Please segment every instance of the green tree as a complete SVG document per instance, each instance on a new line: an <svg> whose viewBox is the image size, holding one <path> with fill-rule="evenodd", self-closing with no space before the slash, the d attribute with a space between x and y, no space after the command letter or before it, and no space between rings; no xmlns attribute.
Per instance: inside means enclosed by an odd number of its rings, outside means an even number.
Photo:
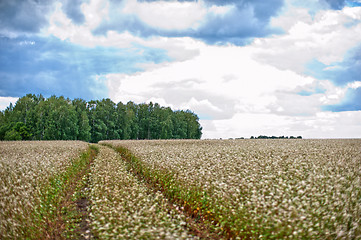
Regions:
<svg viewBox="0 0 361 240"><path fill-rule="evenodd" d="M49 140L75 140L78 135L78 129L77 122L76 113L75 109L70 100L63 97L62 96L58 98L55 95L46 100L49 105L49 112L47 117L45 120L45 124L44 139Z"/></svg>
<svg viewBox="0 0 361 240"><path fill-rule="evenodd" d="M87 103L85 100L81 99L73 99L72 104L76 113L77 122L78 130L77 140L90 141L91 139L91 128L89 124L89 120L87 112Z"/></svg>
<svg viewBox="0 0 361 240"><path fill-rule="evenodd" d="M0 112L0 140L79 140L97 142L101 140L112 139L149 139L190 138L200 138L202 134L202 130L197 115L190 111L173 111L169 108L161 107L159 104L150 102L149 104L143 103L138 105L130 101L125 105L120 102L116 104L109 99L105 99L87 102L81 99L76 99L72 100L61 97L52 96L46 99L41 95L28 94L19 99L14 106L11 103L6 110Z"/></svg>
<svg viewBox="0 0 361 240"><path fill-rule="evenodd" d="M6 109L5 111L0 111L0 140L4 140L5 138L6 133L10 128L9 124L8 123L6 115L5 117L5 113Z"/></svg>
<svg viewBox="0 0 361 240"><path fill-rule="evenodd" d="M12 130L6 132L4 140L11 141L22 140L22 138L20 134L20 133L13 129L10 129Z"/></svg>
<svg viewBox="0 0 361 240"><path fill-rule="evenodd" d="M131 110L128 110L126 105L125 105L121 102L119 102L116 107L117 115L117 120L116 125L118 126L119 130L120 139L130 139L131 137L131 127L132 121L133 121L131 117L127 112Z"/></svg>
<svg viewBox="0 0 361 240"><path fill-rule="evenodd" d="M138 105L138 115L139 134L139 139L149 139L150 137L150 130L149 126L150 120L150 113L149 108L147 104L143 103Z"/></svg>
<svg viewBox="0 0 361 240"><path fill-rule="evenodd" d="M170 114L166 120L161 122L161 133L160 138L163 139L169 139L173 138L173 134L172 131L174 127L173 126L173 122Z"/></svg>
<svg viewBox="0 0 361 240"><path fill-rule="evenodd" d="M48 122L48 117L50 110L50 105L48 101L40 101L36 107L35 110L37 121L36 120L35 133L35 139L37 140L41 140L45 139L45 132Z"/></svg>
<svg viewBox="0 0 361 240"><path fill-rule="evenodd" d="M121 128L116 125L117 122L119 122L115 103L108 99L104 99L100 101L90 101L88 104L88 110L90 123L91 129L92 127L91 134L91 142L97 142L101 140L115 139L119 139L121 134Z"/></svg>
<svg viewBox="0 0 361 240"><path fill-rule="evenodd" d="M139 130L140 132L138 116L139 109L138 105L137 105L131 101L129 101L126 105L126 118L129 123L130 133L130 139L139 139Z"/></svg>
<svg viewBox="0 0 361 240"><path fill-rule="evenodd" d="M32 135L29 130L27 126L22 122L18 122L15 124L10 124L14 126L13 127L5 133L4 140L29 140Z"/></svg>

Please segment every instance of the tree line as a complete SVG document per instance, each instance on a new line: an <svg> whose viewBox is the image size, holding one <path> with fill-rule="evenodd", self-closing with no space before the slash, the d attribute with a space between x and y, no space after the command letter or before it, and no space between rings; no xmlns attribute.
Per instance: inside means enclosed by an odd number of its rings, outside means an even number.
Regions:
<svg viewBox="0 0 361 240"><path fill-rule="evenodd" d="M285 136L278 136L280 137L274 136L269 136L261 135L257 137L251 136L251 139L302 139L302 136L296 136L298 137L290 136L291 137Z"/></svg>
<svg viewBox="0 0 361 240"><path fill-rule="evenodd" d="M168 107L162 107L158 104L148 103L136 104L130 101L126 104L120 102L116 104L109 99L87 101L78 98L71 100L68 98L52 96L49 98L45 98L41 95L28 94L18 100L13 107L12 103L6 110L0 112L0 140L80 140L90 142L97 142L101 140L122 139L200 139L202 134L202 128L199 123L199 119L197 115L189 110L183 111L184 110L174 111Z"/></svg>

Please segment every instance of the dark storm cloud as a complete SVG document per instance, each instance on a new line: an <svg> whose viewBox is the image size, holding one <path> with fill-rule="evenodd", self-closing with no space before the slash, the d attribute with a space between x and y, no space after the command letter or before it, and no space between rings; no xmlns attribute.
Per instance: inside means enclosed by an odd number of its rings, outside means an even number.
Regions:
<svg viewBox="0 0 361 240"><path fill-rule="evenodd" d="M225 43L230 42L239 45L247 44L253 37L264 37L273 34L278 34L282 32L278 29L270 27L269 22L271 17L277 14L278 9L283 5L283 1L275 1L225 1L231 3L235 2L235 8L225 16L210 16L207 20L204 25L202 25L198 31L191 34L191 37L196 37L204 40L209 43ZM224 1L217 1L213 0L209 2L225 5Z"/></svg>
<svg viewBox="0 0 361 240"><path fill-rule="evenodd" d="M2 0L0 3L0 29L3 31L19 33L34 33L39 31L43 26L47 25L46 15L52 7L51 1L45 0L41 1L23 0Z"/></svg>
<svg viewBox="0 0 361 240"><path fill-rule="evenodd" d="M48 26L48 21L47 17L49 13L55 10L55 0L0 0L0 34L7 35L20 35L26 33L38 33L42 27ZM80 7L82 3L88 1L76 0L65 0L61 1L63 11L74 23L79 24L83 23L85 19Z"/></svg>

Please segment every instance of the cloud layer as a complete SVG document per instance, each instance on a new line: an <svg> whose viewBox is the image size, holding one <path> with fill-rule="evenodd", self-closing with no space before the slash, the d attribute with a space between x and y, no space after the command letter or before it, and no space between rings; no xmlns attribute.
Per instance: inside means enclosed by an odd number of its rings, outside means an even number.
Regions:
<svg viewBox="0 0 361 240"><path fill-rule="evenodd" d="M41 93L47 96L57 93L66 94L66 96L72 98L81 97L88 100L101 98L108 95L108 89L106 88L103 75L115 72L131 73L139 70L135 63L145 63L149 62L156 63L167 60L168 58L163 51L142 47L138 49L123 49L107 47L97 47L93 48L78 46L65 42L53 37L47 38L18 38L14 39L2 38L0 40L2 47L0 50L0 58L2 63L0 69L0 96L20 97L26 93Z"/></svg>
<svg viewBox="0 0 361 240"><path fill-rule="evenodd" d="M109 12L110 18L104 19L94 31L97 34L104 34L108 31L116 31L121 33L127 31L135 35L143 37L155 36L172 37L190 37L200 39L208 43L215 44L222 44L231 43L239 45L243 45L249 42L252 37L262 37L279 32L279 30L271 27L269 24L270 18L275 15L284 2L280 0L271 0L264 3L252 1L144 1L128 0L121 3L117 2L110 3Z"/></svg>
<svg viewBox="0 0 361 240"><path fill-rule="evenodd" d="M361 90L361 2L357 0L271 0L267 1L235 0L184 0L174 1L152 0L79 0L48 1L17 0L0 2L0 98L2 105L28 93L43 93L46 97L54 94L74 98L95 99L109 97L114 101L156 102L177 109L189 109L197 113L201 120L205 138L249 137L253 135L302 135L306 137L356 137L360 135Z"/></svg>

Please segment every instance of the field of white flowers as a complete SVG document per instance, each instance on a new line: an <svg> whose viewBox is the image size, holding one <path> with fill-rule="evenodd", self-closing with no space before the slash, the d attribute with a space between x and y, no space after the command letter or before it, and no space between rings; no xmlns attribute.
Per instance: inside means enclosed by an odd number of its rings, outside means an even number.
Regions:
<svg viewBox="0 0 361 240"><path fill-rule="evenodd" d="M101 141L99 146L77 141L0 142L0 239L78 238L117 239L195 239L201 237L233 239L245 238L256 239L361 239L361 140L255 140L158 140L126 141ZM81 219L77 216L75 204L79 197L87 200L86 212ZM88 221L86 230L79 230L79 221Z"/></svg>
<svg viewBox="0 0 361 240"><path fill-rule="evenodd" d="M73 158L79 157L80 153L85 151L88 147L88 143L77 141L45 141L41 142L0 142L0 239L22 239L28 237L41 236L39 226L47 227L43 221L42 216L49 213L42 213L42 208L45 192L40 192L43 188L44 184L48 183L50 178L68 168ZM51 208L47 209L51 211Z"/></svg>
<svg viewBox="0 0 361 240"><path fill-rule="evenodd" d="M92 203L90 214L90 223L93 230L93 234L100 239L195 239L185 228L185 217L175 208L169 208L168 203L161 193L148 188L145 183L138 180L137 177L128 171L126 164L114 150L108 147L100 146L100 151L91 168L90 181L90 199Z"/></svg>
<svg viewBox="0 0 361 240"><path fill-rule="evenodd" d="M233 238L242 237L257 239L263 238L270 239L361 239L361 140L181 140L169 140L165 141L102 141L117 148L134 163L133 168L159 187L169 197L186 211L193 213L194 217L214 225L214 231L222 232L224 237ZM129 154L124 148L129 149L133 155ZM114 184L108 187L117 188ZM110 190L102 189L105 193Z"/></svg>

